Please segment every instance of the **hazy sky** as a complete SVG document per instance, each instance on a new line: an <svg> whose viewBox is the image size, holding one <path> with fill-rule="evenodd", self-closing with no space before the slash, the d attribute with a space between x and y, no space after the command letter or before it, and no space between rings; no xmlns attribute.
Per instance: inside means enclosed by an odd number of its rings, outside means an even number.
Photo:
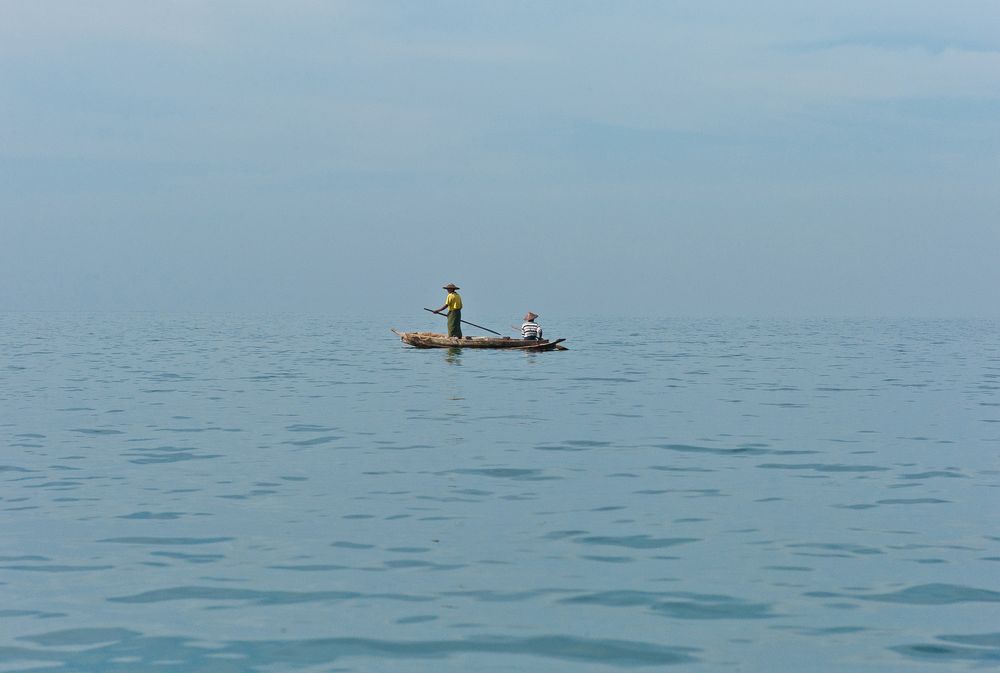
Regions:
<svg viewBox="0 0 1000 673"><path fill-rule="evenodd" d="M159 0L0 0L0 309L272 311L415 314L442 303L444 282L462 285L467 317L533 311L555 320L562 314L1000 316L1000 4L996 0L684 1L513 1Z"/></svg>

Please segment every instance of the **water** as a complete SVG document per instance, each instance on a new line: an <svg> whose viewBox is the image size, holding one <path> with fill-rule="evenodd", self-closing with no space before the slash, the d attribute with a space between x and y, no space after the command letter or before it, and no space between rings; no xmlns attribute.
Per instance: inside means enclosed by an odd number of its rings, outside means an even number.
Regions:
<svg viewBox="0 0 1000 673"><path fill-rule="evenodd" d="M420 351L401 345L387 327L428 328L420 316L356 324L329 318L143 315L0 314L0 525L0 671L95 672L405 671L409 672L674 670L695 671L954 671L1000 666L1000 347L996 322L688 320L632 321L621 339L618 321L578 320L545 325L547 335L568 337L568 352Z"/></svg>

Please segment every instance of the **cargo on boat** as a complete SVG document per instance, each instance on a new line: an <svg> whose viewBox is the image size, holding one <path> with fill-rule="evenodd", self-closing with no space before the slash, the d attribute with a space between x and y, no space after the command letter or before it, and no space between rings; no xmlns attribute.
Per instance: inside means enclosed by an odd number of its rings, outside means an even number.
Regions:
<svg viewBox="0 0 1000 673"><path fill-rule="evenodd" d="M401 337L401 341L417 348L481 348L535 351L568 350L560 344L564 339L534 341L507 337L450 337L444 334L428 332L399 332L394 329L392 331Z"/></svg>

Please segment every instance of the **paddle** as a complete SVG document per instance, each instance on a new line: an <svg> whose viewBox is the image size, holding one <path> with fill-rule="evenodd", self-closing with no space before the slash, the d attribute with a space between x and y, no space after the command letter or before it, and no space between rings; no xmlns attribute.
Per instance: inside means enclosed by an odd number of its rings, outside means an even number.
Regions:
<svg viewBox="0 0 1000 673"><path fill-rule="evenodd" d="M502 336L500 333L464 320L459 321L463 323L486 331L497 335L498 336ZM446 315L437 312L431 309L425 307L424 310L439 315Z"/></svg>

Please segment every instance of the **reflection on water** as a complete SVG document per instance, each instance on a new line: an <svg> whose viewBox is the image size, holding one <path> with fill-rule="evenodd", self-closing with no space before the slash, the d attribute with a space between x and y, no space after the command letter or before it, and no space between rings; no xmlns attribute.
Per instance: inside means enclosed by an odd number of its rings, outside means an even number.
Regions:
<svg viewBox="0 0 1000 673"><path fill-rule="evenodd" d="M230 316L0 314L0 432L5 443L0 460L0 668L56 672L390 670L413 672L661 670L859 671L972 670L1000 662L1000 540L994 522L1000 489L1000 354L995 323L896 321L635 321L628 339L612 340L613 322L565 322L573 350L562 353L411 349L381 329L359 334L323 317L271 320Z"/></svg>

